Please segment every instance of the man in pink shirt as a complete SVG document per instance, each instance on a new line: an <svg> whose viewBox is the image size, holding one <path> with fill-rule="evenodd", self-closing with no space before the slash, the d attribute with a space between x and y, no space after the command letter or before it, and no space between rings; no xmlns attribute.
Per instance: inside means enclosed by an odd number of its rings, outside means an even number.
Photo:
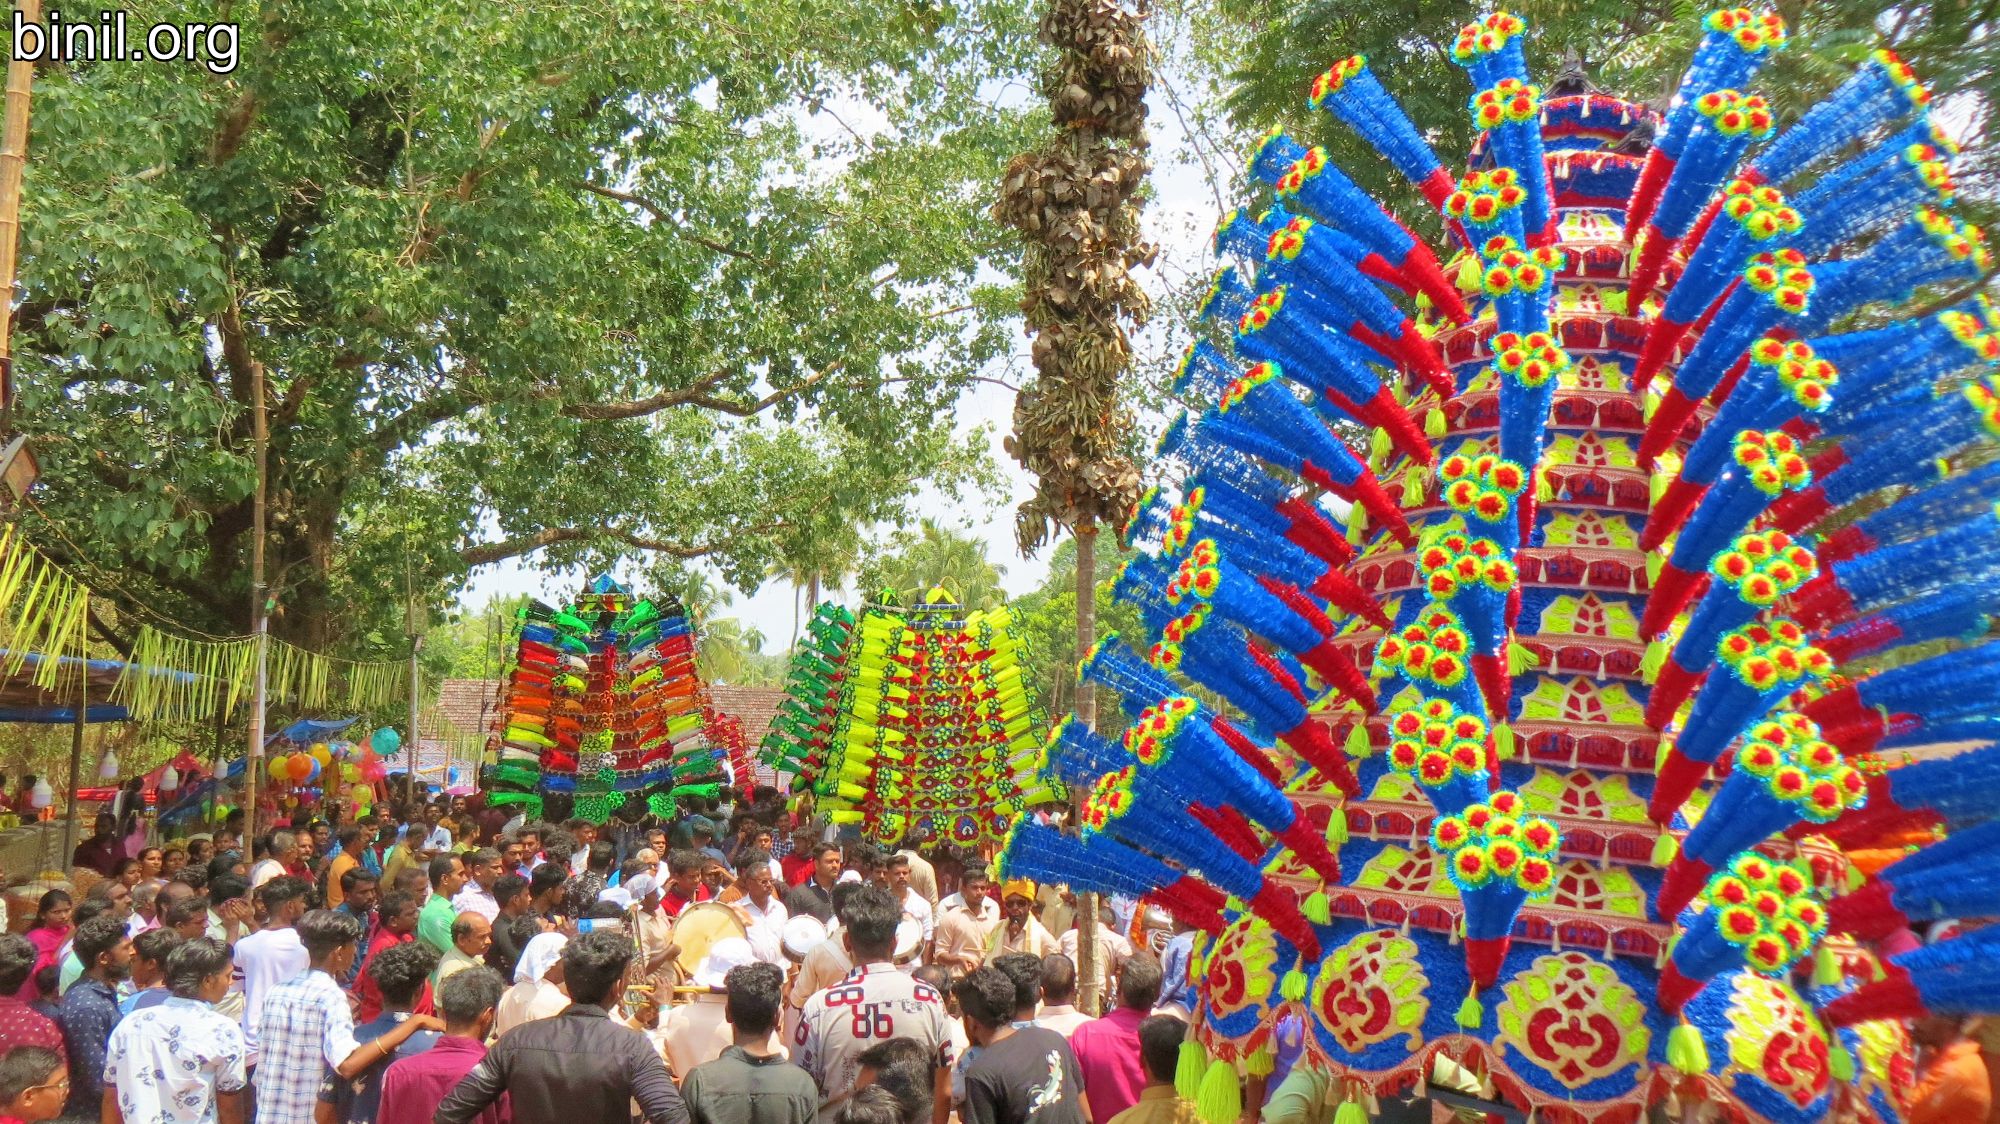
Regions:
<svg viewBox="0 0 2000 1124"><path fill-rule="evenodd" d="M445 1023L444 1035L429 1050L394 1061L384 1074L376 1124L430 1124L438 1104L486 1057L485 1040L491 1029L504 984L497 973L488 968L472 968L454 973L438 989L436 1004ZM505 1093L475 1117L479 1124L508 1124L512 1117Z"/></svg>
<svg viewBox="0 0 2000 1124"><path fill-rule="evenodd" d="M1082 1079L1092 1124L1108 1124L1111 1118L1137 1103L1148 1081L1143 1065L1138 1030L1159 998L1163 978L1159 962L1148 953L1137 953L1125 961L1118 974L1119 1007L1107 1015L1078 1026L1069 1037Z"/></svg>

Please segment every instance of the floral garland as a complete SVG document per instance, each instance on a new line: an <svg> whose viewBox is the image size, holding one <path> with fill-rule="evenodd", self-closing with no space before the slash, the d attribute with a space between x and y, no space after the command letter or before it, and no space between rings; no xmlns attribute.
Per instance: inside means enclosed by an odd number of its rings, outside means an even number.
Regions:
<svg viewBox="0 0 2000 1124"><path fill-rule="evenodd" d="M1743 684L1761 693L1809 679L1816 680L1832 673L1832 661L1824 652L1810 644L1804 630L1794 621L1780 618L1770 623L1752 623L1723 634L1717 645L1717 659Z"/></svg>
<svg viewBox="0 0 2000 1124"><path fill-rule="evenodd" d="M1459 814L1442 816L1434 823L1430 836L1432 851L1445 858L1448 876L1463 893L1498 886L1517 890L1525 897L1542 898L1554 893L1556 864L1562 837L1555 825L1544 818L1519 814L1523 807L1517 794L1509 791L1494 794L1490 803L1474 803Z"/></svg>
<svg viewBox="0 0 2000 1124"><path fill-rule="evenodd" d="M1807 461L1799 451L1798 442L1789 434L1779 430L1764 431L1745 430L1738 433L1732 450L1732 458L1736 464L1748 470L1748 482L1766 496L1775 496L1787 491L1797 491L1810 482L1812 475Z"/></svg>
<svg viewBox="0 0 2000 1124"><path fill-rule="evenodd" d="M1817 556L1783 532L1774 530L1740 535L1729 548L1719 553L1711 560L1709 571L1718 583L1733 590L1744 603L1759 608L1768 608L1812 579L1818 572Z"/></svg>

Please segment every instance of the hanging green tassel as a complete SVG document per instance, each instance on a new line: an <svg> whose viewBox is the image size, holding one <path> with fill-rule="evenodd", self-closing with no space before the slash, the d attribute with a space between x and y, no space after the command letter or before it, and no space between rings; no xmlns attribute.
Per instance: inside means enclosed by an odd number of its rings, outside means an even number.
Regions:
<svg viewBox="0 0 2000 1124"><path fill-rule="evenodd" d="M1421 505L1425 496L1425 479L1426 467L1413 464L1405 470L1403 477L1400 504L1404 509Z"/></svg>
<svg viewBox="0 0 2000 1124"><path fill-rule="evenodd" d="M1333 1117L1331 1124L1369 1124L1367 1113L1361 1104L1353 1101L1347 1101L1340 1105Z"/></svg>
<svg viewBox="0 0 2000 1124"><path fill-rule="evenodd" d="M1483 1008L1475 989L1469 992L1458 1008L1456 1015L1457 1026L1468 1029L1479 1029L1483 1022Z"/></svg>
<svg viewBox="0 0 2000 1124"><path fill-rule="evenodd" d="M1195 1103L1198 1115L1207 1124L1234 1124L1241 1112L1241 1093L1237 1074L1233 1065L1220 1060L1213 1060L1209 1065L1201 1080Z"/></svg>
<svg viewBox="0 0 2000 1124"><path fill-rule="evenodd" d="M1711 1065L1706 1046L1698 1030L1686 1021L1682 1021L1672 1029L1669 1035L1667 1049L1667 1061L1677 1070L1691 1076L1703 1075L1709 1072Z"/></svg>
<svg viewBox="0 0 2000 1124"><path fill-rule="evenodd" d="M1330 900L1323 889L1314 891L1306 896L1301 905L1300 912L1307 920L1317 925L1331 924Z"/></svg>
<svg viewBox="0 0 2000 1124"><path fill-rule="evenodd" d="M1206 1059L1204 1049L1191 1034L1184 1038L1179 1048L1174 1077L1175 1088L1178 1096L1191 1102L1199 1095Z"/></svg>
<svg viewBox="0 0 2000 1124"><path fill-rule="evenodd" d="M1304 998L1309 988L1309 979L1306 973L1297 966L1285 973L1280 982L1280 996L1289 1002L1298 1002Z"/></svg>
<svg viewBox="0 0 2000 1124"><path fill-rule="evenodd" d="M1245 1059L1245 1071L1252 1076L1268 1076L1275 1070L1275 1051L1269 1039L1268 1039Z"/></svg>
<svg viewBox="0 0 2000 1124"><path fill-rule="evenodd" d="M1677 838L1670 833L1664 832L1656 839L1651 858L1651 866L1664 867L1670 864L1679 854L1679 844Z"/></svg>
<svg viewBox="0 0 2000 1124"><path fill-rule="evenodd" d="M1508 723L1503 722L1495 725L1492 731L1495 743L1495 750L1497 758L1502 761L1509 761L1515 758L1517 751L1515 734Z"/></svg>
<svg viewBox="0 0 2000 1124"><path fill-rule="evenodd" d="M1643 680L1648 686L1655 683L1661 670L1671 654L1671 647L1666 638L1662 637L1653 640L1648 646L1639 665Z"/></svg>
<svg viewBox="0 0 2000 1124"><path fill-rule="evenodd" d="M1378 467L1385 465L1393 447L1392 440L1385 430L1378 427L1371 433L1370 456Z"/></svg>
<svg viewBox="0 0 2000 1124"><path fill-rule="evenodd" d="M1329 818L1326 834L1326 840L1329 846L1338 847L1348 842L1350 838L1349 826L1343 810L1337 808Z"/></svg>
<svg viewBox="0 0 2000 1124"><path fill-rule="evenodd" d="M1424 429L1425 435L1433 440L1443 439L1448 433L1448 420L1443 410L1438 407L1432 407L1426 414L1424 422Z"/></svg>
<svg viewBox="0 0 2000 1124"><path fill-rule="evenodd" d="M1825 987L1839 984L1844 977L1838 958L1830 947L1822 944L1815 953L1811 981L1814 986Z"/></svg>
<svg viewBox="0 0 2000 1124"><path fill-rule="evenodd" d="M1517 641L1509 641L1507 652L1507 669L1510 676L1523 674L1541 666L1541 659L1532 649Z"/></svg>
<svg viewBox="0 0 2000 1124"><path fill-rule="evenodd" d="M1358 720L1350 730L1345 739L1345 750L1350 757L1357 759L1365 759L1372 755L1373 748L1370 733L1364 720Z"/></svg>
<svg viewBox="0 0 2000 1124"><path fill-rule="evenodd" d="M1538 472L1536 477L1535 494L1538 503L1545 504L1553 502L1556 496L1555 487L1553 481L1547 474Z"/></svg>
<svg viewBox="0 0 2000 1124"><path fill-rule="evenodd" d="M1856 1061L1852 1053L1843 1046L1838 1046L1829 1054L1828 1063L1830 1075L1837 1081L1843 1083L1853 1082L1856 1075Z"/></svg>

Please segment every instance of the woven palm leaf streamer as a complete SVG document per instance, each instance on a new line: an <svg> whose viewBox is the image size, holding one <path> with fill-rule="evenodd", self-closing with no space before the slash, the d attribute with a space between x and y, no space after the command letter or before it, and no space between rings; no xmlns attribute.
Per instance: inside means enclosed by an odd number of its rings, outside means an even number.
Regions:
<svg viewBox="0 0 2000 1124"><path fill-rule="evenodd" d="M1875 52L1823 102L1789 118L1758 82L1789 33L1771 10L1709 12L1698 49L1667 111L1536 82L1532 27L1510 12L1483 13L1451 46L1479 138L1463 164L1446 164L1396 105L1390 68L1355 56L1334 64L1302 94L1407 178L1453 241L1428 247L1321 150L1269 132L1248 159L1256 192L1216 228L1221 261L1174 388L1188 408L1159 436L1160 483L1136 507L1115 596L1135 607L1146 634L1106 642L1079 670L1118 696L1089 729L1072 717L1046 742L1045 775L1091 793L1078 834L1026 827L1008 845L1019 871L1190 911L1221 903L1198 963L1194 1040L1181 1068L1210 1124L1233 1120L1237 1071L1262 1072L1281 1019L1304 1016L1304 1065L1329 1071L1341 1124L1365 1118L1372 1100L1425 1085L1442 1053L1541 1124L1637 1123L1651 1107L1727 1121L1897 1120L1910 1042L1891 1017L2000 1010L1991 928L1889 959L1875 948L1937 918L2000 916L2000 645L1986 641L2000 603L2000 315L1962 290L1992 267L1985 239L1954 202L1955 147L1924 86L1893 54Z"/></svg>
<svg viewBox="0 0 2000 1124"><path fill-rule="evenodd" d="M763 746L763 757L834 822L857 825L867 838L894 845L909 836L973 845L998 842L1029 803L1061 795L1060 780L1041 781L1043 718L1023 674L1023 647L1010 609L967 612L939 588L913 606L901 606L889 594L857 615L829 604L820 607L794 660L780 712Z"/></svg>
<svg viewBox="0 0 2000 1124"><path fill-rule="evenodd" d="M565 610L533 601L519 610L516 654L489 746L487 785L497 803L522 804L555 816L564 805L580 817L601 823L629 799L643 799L656 814L671 814L676 796L713 795L732 781L724 747L710 741L706 731L715 716L695 665L695 634L678 601L637 599L611 579L602 577Z"/></svg>

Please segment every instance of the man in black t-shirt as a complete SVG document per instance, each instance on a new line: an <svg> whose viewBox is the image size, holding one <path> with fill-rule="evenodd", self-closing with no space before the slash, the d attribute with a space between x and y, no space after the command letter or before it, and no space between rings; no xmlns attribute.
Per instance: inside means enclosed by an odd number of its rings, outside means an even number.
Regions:
<svg viewBox="0 0 2000 1124"><path fill-rule="evenodd" d="M1078 1066L1066 1040L1056 1031L1015 1023L1016 989L1013 980L993 967L980 967L960 979L953 990L962 1011L968 1036L982 1050L966 1071L963 1113L966 1124L1083 1124L1088 1118Z"/></svg>

